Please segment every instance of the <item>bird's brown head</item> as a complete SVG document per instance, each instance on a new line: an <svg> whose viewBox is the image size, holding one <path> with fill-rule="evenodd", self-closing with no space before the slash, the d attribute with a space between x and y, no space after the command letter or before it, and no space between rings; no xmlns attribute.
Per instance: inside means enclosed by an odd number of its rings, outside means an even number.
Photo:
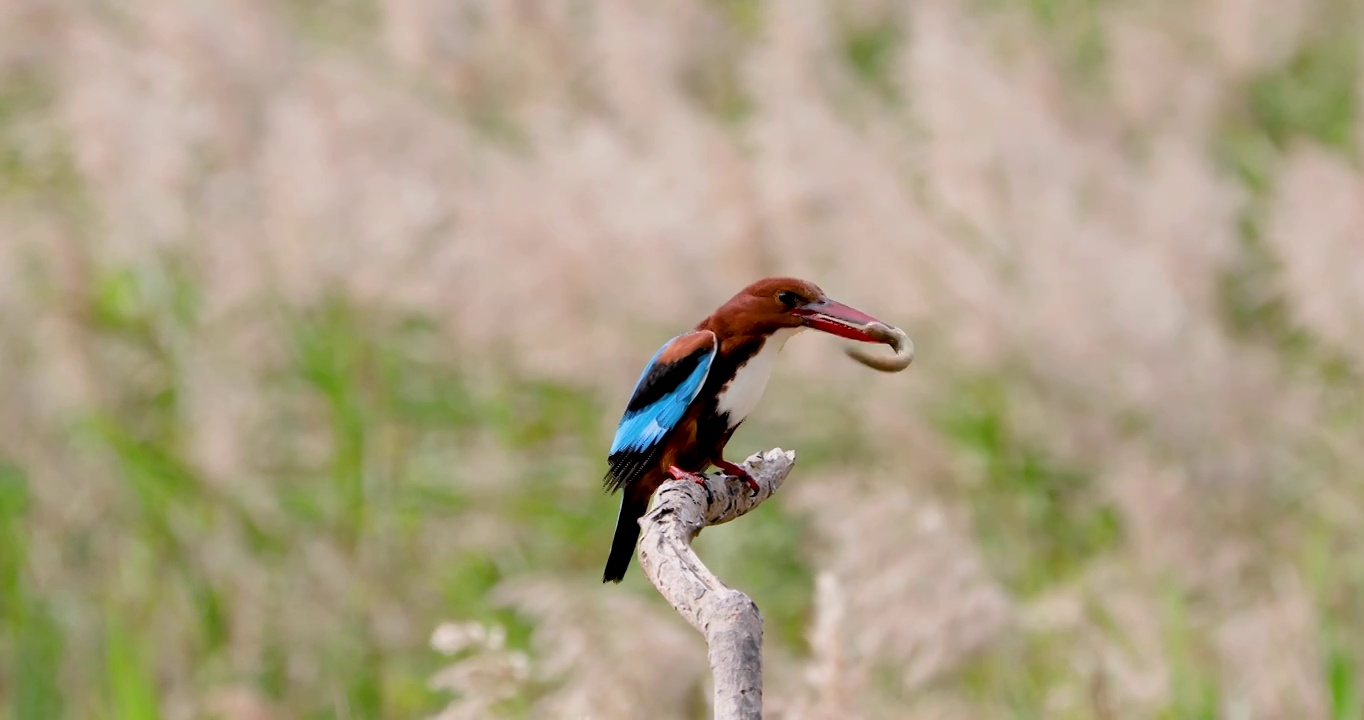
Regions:
<svg viewBox="0 0 1364 720"><path fill-rule="evenodd" d="M707 324L720 325L747 333L766 334L782 329L807 327L848 339L864 342L883 342L881 338L868 334L867 326L880 322L867 314L831 299L815 284L801 279L785 277L773 277L757 281L740 291L707 320Z"/></svg>

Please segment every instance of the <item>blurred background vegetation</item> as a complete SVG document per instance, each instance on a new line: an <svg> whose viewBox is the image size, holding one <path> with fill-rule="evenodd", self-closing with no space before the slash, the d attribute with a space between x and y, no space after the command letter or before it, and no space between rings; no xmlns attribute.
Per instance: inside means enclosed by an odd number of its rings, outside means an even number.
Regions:
<svg viewBox="0 0 1364 720"><path fill-rule="evenodd" d="M732 460L775 445L798 450L797 471L778 499L697 541L712 569L756 598L766 617L768 715L783 718L1364 718L1364 157L1364 16L1354 0L918 0L663 0L68 1L0 1L0 718L706 717L704 647L633 569L622 587L599 585L617 502L599 492L606 446L640 366L660 343L762 274L796 274L912 334L921 356L909 374L880 377L845 360L831 338L805 337L789 346L763 405L731 444Z"/></svg>

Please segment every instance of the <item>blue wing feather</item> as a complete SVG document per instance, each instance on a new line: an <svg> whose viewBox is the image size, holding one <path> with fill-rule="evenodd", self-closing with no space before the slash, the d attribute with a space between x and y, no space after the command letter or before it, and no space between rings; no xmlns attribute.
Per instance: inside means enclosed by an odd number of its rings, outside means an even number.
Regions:
<svg viewBox="0 0 1364 720"><path fill-rule="evenodd" d="M716 345L711 334L708 351L701 355L695 367L672 388L644 407L628 410L621 419L611 449L611 454L645 451L659 443L680 421L703 387L716 352ZM661 357L682 335L667 342L655 353L637 381L633 395L638 398L645 389L645 382L655 371Z"/></svg>

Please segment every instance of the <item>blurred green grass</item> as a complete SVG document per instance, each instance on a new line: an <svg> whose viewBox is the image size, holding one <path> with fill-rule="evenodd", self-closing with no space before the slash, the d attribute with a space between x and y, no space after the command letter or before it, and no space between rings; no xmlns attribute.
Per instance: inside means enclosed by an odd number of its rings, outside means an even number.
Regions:
<svg viewBox="0 0 1364 720"><path fill-rule="evenodd" d="M143 377L71 430L75 443L109 458L122 483L119 506L108 520L120 530L121 556L137 570L99 573L88 597L49 597L28 572L24 525L28 504L27 474L13 462L0 467L0 576L6 632L3 676L15 678L5 718L59 717L65 711L99 717L160 718L157 615L170 586L189 604L187 657L206 683L240 680L302 717L404 717L432 710L440 701L423 683L438 663L420 643L388 647L375 638L365 610L385 601L411 600L408 573L433 577L438 594L422 601L428 625L452 616L507 626L510 646L529 652L532 622L487 600L491 590L505 578L550 566L593 578L609 538L615 500L601 497L587 469L606 441L600 418L611 412L593 392L532 378L472 378L422 317L389 317L339 296L286 318L291 344L277 378L281 395L309 400L329 441L320 462L300 459L303 419L282 417L264 471L276 513L259 519L243 499L213 486L185 458L180 395L185 367L175 337L196 325L195 292L178 264L117 270L102 274L88 316L92 333L141 357ZM935 422L980 475L964 492L988 562L1020 598L1067 584L1078 571L1122 541L1115 514L1093 497L1085 469L1064 466L1012 428L1008 406L1018 378L963 378ZM266 643L248 678L222 674L234 619L224 595L230 582L199 562L202 529L227 524L239 533L242 555L271 575L288 576L290 548L318 540L335 546L356 573L355 597L341 599L336 633L307 648ZM705 534L700 546L721 576L740 577L767 615L771 641L803 654L813 585L804 520L775 503L730 528L721 540ZM974 694L995 695L1018 717L1046 717L1047 688L1065 676L1067 638L1039 634L1003 644L983 656L954 680ZM491 513L519 530L512 551L463 552L393 573L368 567L365 557L402 557L428 525L454 521L470 512ZM1172 667L1179 668L1173 702L1162 718L1217 718L1218 690L1182 598L1172 599L1166 628ZM472 498L449 451L476 433L526 458L525 478L497 496ZM869 451L855 411L815 398L810 410L831 420L798 444L806 470L852 464ZM75 615L100 618L102 693L70 703L59 677L70 643L54 602ZM1338 630L1326 633L1334 717L1349 717L1359 707L1357 645ZM285 668L302 654L320 663L332 691L320 699L292 687ZM1332 613L1341 628L1360 626L1357 610ZM1341 591L1331 569L1322 570L1323 593ZM621 591L648 592L637 572ZM291 602L283 588L273 588L272 606Z"/></svg>
<svg viewBox="0 0 1364 720"><path fill-rule="evenodd" d="M1094 558L1118 546L1122 538L1117 512L1096 494L1092 478L1082 469L1064 467L1035 442L1028 441L1012 426L1009 412L1010 388L1022 385L1000 376L964 381L949 406L942 411L938 424L977 469L978 477L966 480L966 492L981 546L995 573L1019 596L1025 598L1069 581Z"/></svg>
<svg viewBox="0 0 1364 720"><path fill-rule="evenodd" d="M12 462L0 468L0 582L7 633L0 661L11 701L4 718L60 717L62 709L97 717L159 718L164 633L190 646L179 655L202 680L246 682L301 717L405 717L434 709L438 698L424 687L438 663L420 641L402 648L384 647L373 637L371 611L380 602L403 602L422 571L438 579L438 594L423 599L428 629L448 615L506 624L513 646L527 647L530 628L513 613L489 604L487 593L503 577L533 568L560 566L595 569L610 532L594 483L571 483L559 455L584 456L601 444L599 401L581 389L546 381L468 377L457 364L458 350L437 346L431 323L416 317L382 318L339 297L285 317L292 343L274 382L283 400L271 445L257 459L272 510L258 518L259 499L210 483L186 457L182 392L187 367L185 338L197 325L194 283L182 264L168 260L155 267L117 268L100 273L85 316L96 342L138 367L136 381L115 383L107 405L93 409L69 430L72 447L107 460L122 486L105 521L116 538L119 568L85 566L87 595L46 598L27 562L24 521L29 504L25 472ZM232 581L204 563L208 535L236 537L241 560L282 581L279 586L253 590L270 594L268 607L289 604L288 577L297 571L295 549L319 541L333 548L356 574L348 596L319 612L334 614L343 625L308 649L266 642L254 677L221 676L237 618L231 607ZM430 567L373 567L373 558L404 558L433 524L454 522L470 511L497 513L519 530L512 553L474 552L433 559ZM455 448L473 434L484 434L524 458L530 477L476 510L459 482ZM70 615L99 619L103 689L97 697L78 693L76 703L66 703L60 668L74 651L50 608L54 600ZM285 669L302 657L319 661L332 691L321 697L293 688ZM325 428L327 453L319 463L304 459L300 450L311 426ZM186 602L191 612L168 628L177 600Z"/></svg>

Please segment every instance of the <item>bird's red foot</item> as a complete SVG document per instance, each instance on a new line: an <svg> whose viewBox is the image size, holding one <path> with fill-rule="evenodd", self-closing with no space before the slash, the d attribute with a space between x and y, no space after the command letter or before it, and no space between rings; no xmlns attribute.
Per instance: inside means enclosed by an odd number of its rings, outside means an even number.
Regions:
<svg viewBox="0 0 1364 720"><path fill-rule="evenodd" d="M704 477L699 474L683 470L672 464L668 469L669 474L676 480L690 479L702 487L706 487Z"/></svg>
<svg viewBox="0 0 1364 720"><path fill-rule="evenodd" d="M760 490L760 486L744 468L738 465L722 459L713 463L727 473L744 481L755 496Z"/></svg>

